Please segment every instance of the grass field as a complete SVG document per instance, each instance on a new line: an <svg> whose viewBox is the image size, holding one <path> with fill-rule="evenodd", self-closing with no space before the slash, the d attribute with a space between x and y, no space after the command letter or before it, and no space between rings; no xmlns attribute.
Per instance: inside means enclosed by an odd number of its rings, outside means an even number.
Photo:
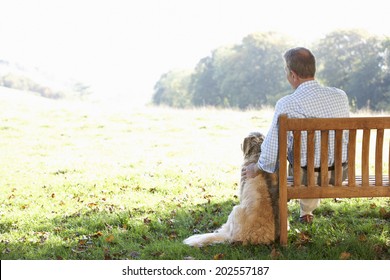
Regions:
<svg viewBox="0 0 390 280"><path fill-rule="evenodd" d="M0 100L0 259L73 259L317 259L390 259L390 199L348 199L340 201L324 200L317 212L313 225L304 226L296 222L299 208L295 200L289 205L291 229L289 233L289 245L286 249L277 245L250 246L221 244L198 249L181 244L183 239L193 234L213 231L224 223L233 206L238 203L237 193L242 156L240 147L243 137L253 129L266 133L273 114L272 110L250 111L218 110L212 109L182 110L148 107L105 106L89 104L51 101L1 88Z"/></svg>

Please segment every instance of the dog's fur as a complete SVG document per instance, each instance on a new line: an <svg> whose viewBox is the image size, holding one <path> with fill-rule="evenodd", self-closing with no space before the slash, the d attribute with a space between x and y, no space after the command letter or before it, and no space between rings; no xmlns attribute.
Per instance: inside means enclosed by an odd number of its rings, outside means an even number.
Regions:
<svg viewBox="0 0 390 280"><path fill-rule="evenodd" d="M278 181L277 174L272 174L264 172L260 172L260 174L254 178L246 179L242 176L240 184L240 204L234 207L228 218L227 222L219 229L212 233L200 234L189 237L183 241L187 245L199 247L214 243L229 242L241 242L244 244L269 244L275 241L279 236L278 188ZM244 139L242 147L244 155L244 161L242 167L245 167L250 164L258 161L261 150L261 145L265 136L257 132L252 132Z"/></svg>

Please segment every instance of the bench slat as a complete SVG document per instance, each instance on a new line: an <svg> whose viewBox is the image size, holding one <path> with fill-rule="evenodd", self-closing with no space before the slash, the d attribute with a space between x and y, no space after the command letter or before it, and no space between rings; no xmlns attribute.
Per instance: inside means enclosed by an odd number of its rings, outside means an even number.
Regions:
<svg viewBox="0 0 390 280"><path fill-rule="evenodd" d="M349 118L313 118L309 119L305 118L286 118L286 126L288 127L287 131L305 131L309 129L324 130L331 130L354 129L385 129L389 128L389 117L351 117Z"/></svg>
<svg viewBox="0 0 390 280"><path fill-rule="evenodd" d="M329 142L329 131L325 130L327 131L321 131L321 186L326 187L324 186L328 186L329 177L328 174L328 145L323 144Z"/></svg>
<svg viewBox="0 0 390 280"><path fill-rule="evenodd" d="M370 138L370 134L371 130L369 129L364 129L363 132L362 152L362 181L363 187L368 186L369 184L369 158Z"/></svg>
<svg viewBox="0 0 390 280"><path fill-rule="evenodd" d="M308 187L310 187L314 186L315 182L314 177L315 176L314 172L314 168L315 148L315 131L311 130L307 132L307 181Z"/></svg>
<svg viewBox="0 0 390 280"><path fill-rule="evenodd" d="M307 198L337 198L341 197L345 198L362 197L390 197L390 190L389 175L382 175L383 186L375 186L375 176L369 176L369 187L362 187L362 177L357 175L356 180L356 186L353 187L348 184L348 180L344 181L342 186L336 186L330 185L326 187L316 186L309 189L307 186L291 187L292 182L292 178L290 177L287 178L287 187L288 199Z"/></svg>
<svg viewBox="0 0 390 280"><path fill-rule="evenodd" d="M355 176L355 185L352 186L348 179L342 182L342 186L337 186L340 187L362 187L362 176ZM375 176L371 175L370 177L369 175L369 181L368 186L371 187L376 187L376 180ZM387 175L382 175L382 186L389 186L389 176ZM293 187L293 176L288 176L287 179L287 187ZM306 187L308 186L301 185L297 187ZM331 186L336 187L333 185L328 185ZM319 187L318 185L315 187Z"/></svg>
<svg viewBox="0 0 390 280"><path fill-rule="evenodd" d="M339 187L342 183L342 172L343 174L342 167L342 146L343 130L336 130L335 133L335 144L334 157L335 163L334 161L335 175L335 185Z"/></svg>
<svg viewBox="0 0 390 280"><path fill-rule="evenodd" d="M382 184L382 174L383 166L382 168L383 160L383 143L384 133L384 129L378 129L377 132L376 139L376 143L375 162L375 176L376 186L381 186Z"/></svg>
<svg viewBox="0 0 390 280"><path fill-rule="evenodd" d="M324 198L339 198L370 197L390 197L390 187L386 186L372 187L336 187L329 185L331 186L325 187L316 186L309 188L305 186L295 187L294 188L288 187L287 191L289 199L293 199Z"/></svg>
<svg viewBox="0 0 390 280"><path fill-rule="evenodd" d="M355 186L355 179L356 173L355 169L356 149L356 133L357 133L355 129L351 130L349 130L348 151L348 180L350 184L350 186Z"/></svg>
<svg viewBox="0 0 390 280"><path fill-rule="evenodd" d="M293 152L294 160L293 166L294 182L294 186L299 186L301 183L301 167L300 169L301 163L301 156L300 152L301 148L301 132L299 131L294 131L293 136L294 154Z"/></svg>

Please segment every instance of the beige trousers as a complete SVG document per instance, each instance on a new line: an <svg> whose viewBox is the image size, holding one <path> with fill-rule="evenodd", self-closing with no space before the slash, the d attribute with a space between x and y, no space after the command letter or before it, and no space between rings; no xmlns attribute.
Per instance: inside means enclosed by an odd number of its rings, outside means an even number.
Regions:
<svg viewBox="0 0 390 280"><path fill-rule="evenodd" d="M313 211L320 205L320 199L300 199L300 217L304 216L305 215L313 215ZM301 168L301 182L303 185L307 185L307 170L303 168ZM335 172L333 169L332 171L328 171L329 184L334 184L335 176ZM319 185L321 185L321 173L319 172L315 172L315 183ZM344 167L343 168L343 180L347 179L348 173L348 167L346 166ZM290 164L289 173L291 175L293 174L292 167Z"/></svg>

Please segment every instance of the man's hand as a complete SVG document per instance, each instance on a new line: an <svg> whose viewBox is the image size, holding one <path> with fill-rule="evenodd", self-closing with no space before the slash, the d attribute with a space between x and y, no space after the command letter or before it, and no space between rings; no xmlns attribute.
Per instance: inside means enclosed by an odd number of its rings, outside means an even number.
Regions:
<svg viewBox="0 0 390 280"><path fill-rule="evenodd" d="M247 179L254 178L260 174L260 170L257 165L258 164L252 163L247 166L242 168L241 175L245 179Z"/></svg>

